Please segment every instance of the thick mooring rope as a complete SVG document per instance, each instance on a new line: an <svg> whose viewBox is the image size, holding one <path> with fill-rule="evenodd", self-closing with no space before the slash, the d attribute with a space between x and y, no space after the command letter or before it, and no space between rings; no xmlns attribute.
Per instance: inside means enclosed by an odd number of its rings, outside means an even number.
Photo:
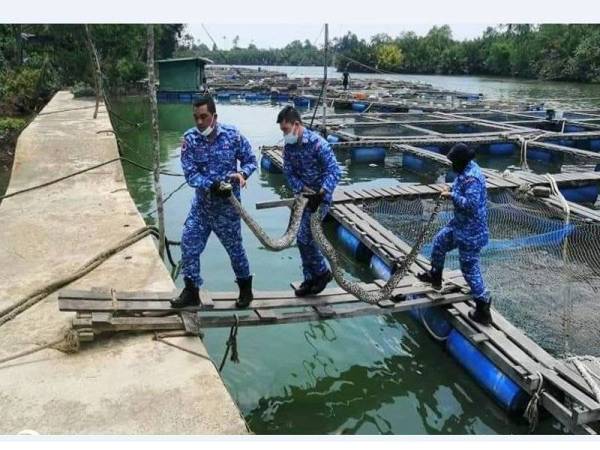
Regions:
<svg viewBox="0 0 600 450"><path fill-rule="evenodd" d="M31 307L38 303L51 294L64 287L87 274L105 262L107 259L148 236L156 236L157 232L155 227L150 226L146 226L137 230L115 245L103 251L88 261L76 271L69 275L54 281L42 287L35 290L4 309L0 310L0 327Z"/></svg>
<svg viewBox="0 0 600 450"><path fill-rule="evenodd" d="M297 235L305 208L308 201L306 197L300 195L295 197L291 210L291 217L286 232L280 238L276 239L271 238L250 215L243 207L235 196L233 194L228 198L238 213L253 233L268 250L275 251L279 251L291 247Z"/></svg>
<svg viewBox="0 0 600 450"><path fill-rule="evenodd" d="M76 331L72 329L68 329L62 338L48 343L36 348L17 353L0 359L0 364L15 360L41 351L45 349L52 348L60 351L64 353L75 353L79 351L80 343L78 335Z"/></svg>

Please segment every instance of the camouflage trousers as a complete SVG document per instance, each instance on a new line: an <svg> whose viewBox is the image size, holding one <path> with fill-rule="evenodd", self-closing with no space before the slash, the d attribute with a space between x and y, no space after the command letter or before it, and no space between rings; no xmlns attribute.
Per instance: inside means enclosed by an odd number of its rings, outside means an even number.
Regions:
<svg viewBox="0 0 600 450"><path fill-rule="evenodd" d="M457 242L453 227L445 227L438 232L434 239L431 259L432 271L439 272L443 271L446 253L454 249L458 248L459 256L459 264L463 275L471 290L473 297L478 301L489 302L490 298L489 293L486 289L480 268L480 247L473 247L461 242Z"/></svg>
<svg viewBox="0 0 600 450"><path fill-rule="evenodd" d="M181 243L182 255L182 272L184 276L192 280L199 287L204 283L200 273L200 256L204 249L211 232L214 232L229 255L234 272L237 278L245 278L250 275L250 271L247 256L242 244L241 225L240 218L232 205L225 201L209 202L205 203L194 199L190 212L184 224Z"/></svg>

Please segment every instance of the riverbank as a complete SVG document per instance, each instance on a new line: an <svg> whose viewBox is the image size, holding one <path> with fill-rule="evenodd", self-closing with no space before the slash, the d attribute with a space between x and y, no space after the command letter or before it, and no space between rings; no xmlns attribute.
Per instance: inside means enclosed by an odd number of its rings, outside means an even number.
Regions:
<svg viewBox="0 0 600 450"><path fill-rule="evenodd" d="M78 353L68 354L49 349L0 365L0 423L0 434L14 434L26 429L45 434L245 434L248 429L200 339L184 337L172 338L171 342L193 351L197 355L154 341L149 333L139 334L116 334L84 345ZM129 194L120 163L102 167L54 185L6 199L0 207L0 299L0 309L10 306L33 290L72 273L87 261L145 224ZM92 119L93 99L74 99L70 92L60 91L18 138L8 193L45 182L119 156L117 145L106 110L102 107L98 119ZM152 238L148 237L114 256L90 273L69 286L74 289L111 288L123 291L166 291L174 289L174 284L158 254ZM60 338L70 326L73 315L59 311L55 292L0 328L0 359Z"/></svg>

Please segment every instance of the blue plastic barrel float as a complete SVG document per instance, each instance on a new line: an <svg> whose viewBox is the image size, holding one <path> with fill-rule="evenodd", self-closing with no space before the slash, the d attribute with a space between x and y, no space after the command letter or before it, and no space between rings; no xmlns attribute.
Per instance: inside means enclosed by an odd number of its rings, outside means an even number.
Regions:
<svg viewBox="0 0 600 450"><path fill-rule="evenodd" d="M167 93L163 92L158 92L157 95L157 102L162 103L164 103L168 101L168 97Z"/></svg>
<svg viewBox="0 0 600 450"><path fill-rule="evenodd" d="M337 237L343 248L354 258L358 261L365 262L370 260L371 255L371 251L355 236L347 229L343 226L339 226L336 231Z"/></svg>
<svg viewBox="0 0 600 450"><path fill-rule="evenodd" d="M369 105L368 103L364 102L357 101L353 101L351 106L352 110L358 112L362 112L366 110Z"/></svg>
<svg viewBox="0 0 600 450"><path fill-rule="evenodd" d="M548 162L557 162L562 159L562 155L557 152L543 148L536 147L533 145L529 145L527 148L527 159L535 161ZM562 143L557 145L563 145Z"/></svg>
<svg viewBox="0 0 600 450"><path fill-rule="evenodd" d="M567 124L566 126L565 124L564 132L568 133L581 132L586 131L586 128L577 125Z"/></svg>
<svg viewBox="0 0 600 450"><path fill-rule="evenodd" d="M370 263L369 265L371 270L376 278L380 279L385 280L389 279L391 275L391 271L388 265L376 254L372 254L370 259Z"/></svg>
<svg viewBox="0 0 600 450"><path fill-rule="evenodd" d="M449 352L473 377L478 383L482 387L496 399L504 408L510 412L524 411L528 398L527 394L513 381L496 367L494 363L456 329L453 329L449 334L446 344Z"/></svg>
<svg viewBox="0 0 600 450"><path fill-rule="evenodd" d="M257 101L266 101L270 99L270 95L265 93L257 93L255 98L256 98Z"/></svg>
<svg viewBox="0 0 600 450"><path fill-rule="evenodd" d="M589 142L589 149L592 151L600 151L600 139L590 139Z"/></svg>
<svg viewBox="0 0 600 450"><path fill-rule="evenodd" d="M192 94L190 93L179 93L178 97L178 101L181 103L191 103L192 101Z"/></svg>
<svg viewBox="0 0 600 450"><path fill-rule="evenodd" d="M384 147L378 146L365 146L363 147L355 147L350 150L350 158L352 163L364 164L375 163L384 163L386 155L386 151Z"/></svg>
<svg viewBox="0 0 600 450"><path fill-rule="evenodd" d="M286 94L276 92L272 92L270 95L270 100L274 102L287 102L289 99L289 94L286 93Z"/></svg>
<svg viewBox="0 0 600 450"><path fill-rule="evenodd" d="M341 141L340 137L334 134L328 134L326 140L330 143L337 143Z"/></svg>
<svg viewBox="0 0 600 450"><path fill-rule="evenodd" d="M427 159L405 152L402 157L402 164L406 169L411 170L417 172L423 172L431 170L431 161ZM436 146L424 146L423 149L436 153L441 153L440 147Z"/></svg>
<svg viewBox="0 0 600 450"><path fill-rule="evenodd" d="M520 413L525 409L528 398L528 394L506 375L474 345L450 324L443 309L439 307L429 307L431 308L411 309L409 313L417 322L427 326L437 336L446 338L446 347L449 352L473 377L481 387L485 390L501 405L510 413ZM370 266L376 277L387 281L391 275L391 271L388 265L376 255L372 254Z"/></svg>
<svg viewBox="0 0 600 450"><path fill-rule="evenodd" d="M302 108L306 108L310 107L310 99L309 99L305 97L299 96L294 98L293 103L294 101L294 106Z"/></svg>
<svg viewBox="0 0 600 450"><path fill-rule="evenodd" d="M518 147L515 143L505 142L500 142L496 143L492 143L488 145L481 146L482 151L491 155L496 156L511 156L516 152Z"/></svg>
<svg viewBox="0 0 600 450"><path fill-rule="evenodd" d="M580 203L595 203L597 199L600 192L600 186L596 183L592 183L594 184L590 184L573 187L564 187L558 188L566 200L573 202Z"/></svg>
<svg viewBox="0 0 600 450"><path fill-rule="evenodd" d="M267 172L272 173L282 173L282 170L276 165L274 163L271 158L267 156L263 156L260 161L261 169Z"/></svg>

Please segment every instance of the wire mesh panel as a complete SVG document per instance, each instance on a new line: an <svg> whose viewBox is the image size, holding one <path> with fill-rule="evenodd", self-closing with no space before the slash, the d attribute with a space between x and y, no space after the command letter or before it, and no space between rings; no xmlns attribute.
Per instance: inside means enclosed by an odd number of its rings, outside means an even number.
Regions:
<svg viewBox="0 0 600 450"><path fill-rule="evenodd" d="M600 294L600 224L588 222L572 217L567 222L563 212L548 206L538 199L518 195L509 191L501 191L490 195L488 203L490 242L481 252L481 265L486 283L492 294L495 307L519 327L523 329L545 348L553 353L600 354L600 314L598 310ZM400 238L411 245L428 219L435 200L421 199L400 199L395 201L381 200L367 203L362 206L365 211ZM438 231L453 218L452 203L448 201L437 219L435 227ZM457 250L447 254L445 269L459 269ZM432 244L423 247L422 254L431 257Z"/></svg>

